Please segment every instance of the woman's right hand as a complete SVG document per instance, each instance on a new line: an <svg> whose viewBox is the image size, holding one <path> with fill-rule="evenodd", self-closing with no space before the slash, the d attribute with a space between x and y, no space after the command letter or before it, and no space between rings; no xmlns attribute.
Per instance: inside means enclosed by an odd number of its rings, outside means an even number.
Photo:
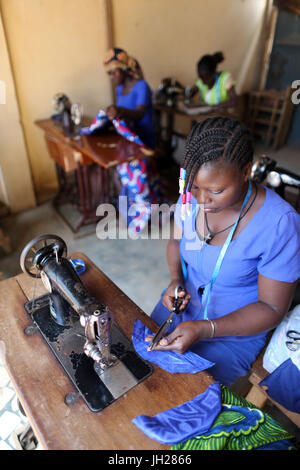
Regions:
<svg viewBox="0 0 300 470"><path fill-rule="evenodd" d="M183 289L178 293L178 298L183 300L182 301L179 308L179 312L180 312L184 311L188 304L190 299L191 295L186 292L184 284L179 280L173 280L169 285L164 294L162 300L163 305L167 308L170 312L173 311L174 306L175 294L175 290L178 285L182 286Z"/></svg>
<svg viewBox="0 0 300 470"><path fill-rule="evenodd" d="M118 117L119 117L118 107L114 105L111 105L106 108L106 113L110 121L111 120L112 120Z"/></svg>

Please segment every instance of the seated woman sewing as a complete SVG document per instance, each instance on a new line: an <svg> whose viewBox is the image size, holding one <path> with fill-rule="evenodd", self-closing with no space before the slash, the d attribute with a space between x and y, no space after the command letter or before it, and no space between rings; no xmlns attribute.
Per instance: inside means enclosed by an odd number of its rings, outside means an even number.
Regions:
<svg viewBox="0 0 300 470"><path fill-rule="evenodd" d="M104 61L104 66L111 79L112 83L116 88L116 104L108 106L106 110L109 119L119 118L125 121L130 129L138 135L147 147L154 148L155 144L153 115L152 94L150 87L143 78L143 74L140 66L136 60L128 55L125 51L119 48L114 48L108 52L108 54Z"/></svg>
<svg viewBox="0 0 300 470"><path fill-rule="evenodd" d="M153 350L171 350L180 353L190 350L215 364L210 370L215 379L228 386L241 376L246 375L257 356L265 344L267 333L280 323L289 308L300 273L300 217L291 205L269 188L251 183L250 176L253 154L253 149L249 130L237 121L227 118L216 117L208 119L194 126L187 140L180 180L181 195L176 206L174 232L167 246L167 258L170 274L170 283L150 316L160 325L168 316L173 309L175 287L180 284L183 289L179 294L181 314L175 317L172 331L155 346ZM153 339L151 334L146 341Z"/></svg>
<svg viewBox="0 0 300 470"><path fill-rule="evenodd" d="M113 84L116 88L116 103L107 107L106 112L110 120L117 118L123 120L131 131L134 132L147 147L154 149L155 145L154 120L151 89L147 83L143 78L143 74L139 63L122 49L118 48L110 50L104 62L104 66ZM136 218L131 218L127 216L127 220L137 232L141 231L147 223L149 216L149 205L159 202L161 195L161 189L156 169L153 162L148 159L143 159L121 164L117 167L122 186L120 195L128 197L128 207L132 204L140 204L145 206L141 210Z"/></svg>
<svg viewBox="0 0 300 470"><path fill-rule="evenodd" d="M235 88L235 84L231 74L229 71L218 71L217 68L218 64L224 60L223 52L217 52L212 55L205 55L198 61L197 68L198 77L196 80L194 85L191 90L191 98L197 94L199 95L200 100L204 106L209 106L211 111L221 111L219 110L234 108L237 104L237 96ZM199 103L191 106L200 107Z"/></svg>

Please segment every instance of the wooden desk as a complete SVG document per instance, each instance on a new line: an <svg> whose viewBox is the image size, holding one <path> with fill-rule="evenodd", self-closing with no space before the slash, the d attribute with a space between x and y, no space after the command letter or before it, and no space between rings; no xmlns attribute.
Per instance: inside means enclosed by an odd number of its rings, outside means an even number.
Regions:
<svg viewBox="0 0 300 470"><path fill-rule="evenodd" d="M167 153L171 153L172 136L174 135L185 139L186 138L195 122L200 122L212 117L227 117L239 120L242 122L245 120L245 116L247 104L247 94L242 94L238 96L236 107L232 110L228 111L226 110L217 112L194 114L189 114L178 107L171 107L161 104L155 104L154 107L156 119L156 132L158 141L158 145L166 148ZM185 122L186 129L182 133L175 129L175 122L176 118L179 118L181 122Z"/></svg>
<svg viewBox="0 0 300 470"><path fill-rule="evenodd" d="M73 406L67 406L64 401L66 394L75 391L71 383L44 340L38 332L28 338L23 329L31 323L23 308L24 303L32 299L34 290L34 280L26 275L22 274L0 282L0 358L7 370L23 407L37 438L44 449L53 450L101 450L105 449L116 450L168 449L169 447L150 439L131 422L133 418L142 414L152 416L162 411L179 405L205 391L215 381L206 371L196 374L171 374L154 365L154 373L123 396L99 413L92 413L81 398ZM133 323L137 317L149 328L156 331L157 325L140 309L86 257L80 253L76 253L71 257L84 259L87 267L86 271L81 277L88 290L98 299L108 305L115 317L116 322L128 338L131 338ZM45 293L43 286L39 280L36 289L36 297Z"/></svg>
<svg viewBox="0 0 300 470"><path fill-rule="evenodd" d="M66 201L77 207L81 214L74 231L77 232L81 226L96 222L99 218L96 214L96 209L100 203L111 202L110 179L110 169L121 163L131 161L138 158L154 157L155 153L149 149L142 150L140 146L127 140L113 131L99 136L77 136L73 138L65 135L59 122L51 119L37 120L35 124L43 130L50 157L55 161L58 179L59 191L53 203L57 208L62 201ZM75 180L68 184L67 177L70 172L76 172ZM92 120L86 117L83 125L88 125Z"/></svg>
<svg viewBox="0 0 300 470"><path fill-rule="evenodd" d="M191 128L195 122L200 122L212 117L227 117L239 119L238 113L231 113L226 111L222 112L205 113L193 114L189 114L177 107L172 107L160 104L155 104L154 107L156 119L156 131L158 138L158 145L162 145L162 142L167 145L167 148L171 149L171 141L173 135L183 138L186 138ZM175 117L179 117L188 122L188 128L187 132L180 132L175 129Z"/></svg>

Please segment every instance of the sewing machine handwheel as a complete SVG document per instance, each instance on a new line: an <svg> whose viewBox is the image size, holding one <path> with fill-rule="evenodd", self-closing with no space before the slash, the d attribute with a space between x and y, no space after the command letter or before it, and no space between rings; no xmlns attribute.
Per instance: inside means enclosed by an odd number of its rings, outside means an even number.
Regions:
<svg viewBox="0 0 300 470"><path fill-rule="evenodd" d="M37 237L29 242L22 251L20 259L20 263L22 271L32 277L36 278L41 276L40 270L33 264L33 259L38 251L52 244L53 244L53 249L56 248L58 253L59 258L62 256L67 257L67 248L66 244L63 239L55 235L48 234L50 235L44 235Z"/></svg>

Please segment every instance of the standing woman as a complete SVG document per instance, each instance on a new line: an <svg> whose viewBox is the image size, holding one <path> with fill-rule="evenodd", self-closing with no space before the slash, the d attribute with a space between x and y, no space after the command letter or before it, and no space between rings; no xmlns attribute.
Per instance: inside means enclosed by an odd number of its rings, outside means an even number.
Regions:
<svg viewBox="0 0 300 470"><path fill-rule="evenodd" d="M219 63L223 62L224 57L222 52L217 52L211 55L208 54L203 56L198 62L197 69L198 78L196 79L194 87L192 87L191 94L193 96L199 93L200 100L206 105L210 106L212 111L215 110L234 108L237 104L237 96L235 88L235 83L230 72L226 70L222 71L218 71L217 68Z"/></svg>
<svg viewBox="0 0 300 470"><path fill-rule="evenodd" d="M108 106L106 112L110 120L117 118L124 120L129 129L136 134L147 147L154 149L155 145L154 120L151 89L147 83L143 78L143 74L140 66L136 60L128 55L123 49L117 48L113 48L108 53L104 61L104 66L111 79L112 83L116 88L116 104ZM122 186L120 195L128 197L128 204L140 204L145 206L136 218L131 219L127 216L128 223L131 221L136 232L142 231L147 222L150 214L149 207L151 203L156 203L159 196L160 187L153 162L146 159L140 159L128 163L124 163L118 166L118 172L121 180Z"/></svg>
<svg viewBox="0 0 300 470"><path fill-rule="evenodd" d="M213 376L227 386L241 376L246 375L257 356L265 344L267 333L279 324L289 309L300 272L300 217L291 206L271 189L251 183L249 178L252 164L253 150L249 130L237 121L227 118L210 118L194 126L187 140L180 182L181 195L178 201L175 216L174 233L169 242L167 250L167 258L170 274L170 282L151 316L159 325L166 319L174 305L174 292L177 285L182 285L183 291L178 295L182 298L181 315L176 316L173 331L152 350L171 350L181 353L190 350L215 364L210 370Z"/></svg>

